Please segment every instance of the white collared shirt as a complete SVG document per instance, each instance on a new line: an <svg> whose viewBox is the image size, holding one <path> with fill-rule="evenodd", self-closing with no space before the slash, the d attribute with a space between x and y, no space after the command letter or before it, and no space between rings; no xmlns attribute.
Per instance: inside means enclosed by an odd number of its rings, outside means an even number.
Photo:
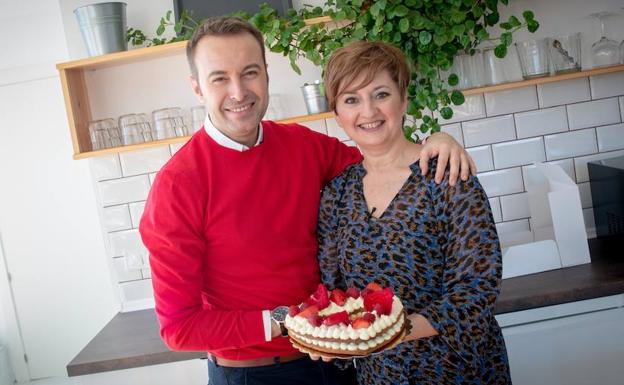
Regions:
<svg viewBox="0 0 624 385"><path fill-rule="evenodd" d="M211 121L207 114L204 123L204 128L209 136L216 142L220 145L224 147L229 148L233 150L241 152L246 151L251 148L243 144L237 142L227 136L217 129ZM263 139L263 130L261 122L259 125L258 136L257 140L253 147L257 146L262 143Z"/></svg>
<svg viewBox="0 0 624 385"><path fill-rule="evenodd" d="M243 144L237 142L227 136L217 129L211 121L208 115L206 115L204 126L206 133L221 146L237 151L241 152L249 150L250 148ZM270 310L263 310L262 314L265 339L268 342L272 340ZM262 124L259 122L258 138L253 147L257 146L262 143L263 137L263 131Z"/></svg>

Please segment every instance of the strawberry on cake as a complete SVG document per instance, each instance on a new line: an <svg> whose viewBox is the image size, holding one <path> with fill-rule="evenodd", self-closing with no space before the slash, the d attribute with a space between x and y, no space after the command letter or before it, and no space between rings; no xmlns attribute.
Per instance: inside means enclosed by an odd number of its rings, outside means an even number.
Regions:
<svg viewBox="0 0 624 385"><path fill-rule="evenodd" d="M317 353L328 353L334 356L354 356L365 355L382 350L397 339L403 333L405 321L403 307L399 298L395 296L390 288L383 288L375 283L370 283L363 291L352 288L347 290L335 289L330 292L321 283L315 292L299 306L291 306L285 321L285 326L294 345L301 350Z"/></svg>

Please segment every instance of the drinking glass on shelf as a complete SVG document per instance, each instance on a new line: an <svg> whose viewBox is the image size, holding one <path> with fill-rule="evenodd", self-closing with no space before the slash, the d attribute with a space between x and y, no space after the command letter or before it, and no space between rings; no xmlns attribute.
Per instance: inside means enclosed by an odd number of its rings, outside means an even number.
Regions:
<svg viewBox="0 0 624 385"><path fill-rule="evenodd" d="M484 85L490 85L522 80L520 65L517 55L513 51L509 51L504 58L500 58L496 57L494 51L495 47L491 47L483 49L484 67Z"/></svg>
<svg viewBox="0 0 624 385"><path fill-rule="evenodd" d="M89 126L88 127L92 145L92 150L97 150L109 148L114 147L111 134L117 135L117 127L115 121L110 118L102 119L89 122Z"/></svg>
<svg viewBox="0 0 624 385"><path fill-rule="evenodd" d="M523 76L524 79L530 79L550 75L550 58L548 46L548 39L544 38L540 39L533 39L521 42L516 42L515 45L520 62Z"/></svg>
<svg viewBox="0 0 624 385"><path fill-rule="evenodd" d="M600 67L618 64L620 60L620 55L618 43L614 40L610 39L606 36L605 23L606 25L606 19L614 15L612 12L601 12L590 15L599 20L601 31L601 38L591 46L591 54L594 67Z"/></svg>
<svg viewBox="0 0 624 385"><path fill-rule="evenodd" d="M281 102L282 96L279 94L269 94L269 101L266 113L265 114L264 119L268 120L272 120L276 121L284 117L284 110L282 106L282 100Z"/></svg>
<svg viewBox="0 0 624 385"><path fill-rule="evenodd" d="M169 138L185 136L189 134L183 119L182 110L176 106L171 108L165 108L156 110L152 112L154 127L155 139L160 140Z"/></svg>
<svg viewBox="0 0 624 385"><path fill-rule="evenodd" d="M472 88L479 87L483 86L485 82L484 65L483 55L481 50L475 50L474 54L465 54L465 56L461 63L463 72L467 83L465 88Z"/></svg>
<svg viewBox="0 0 624 385"><path fill-rule="evenodd" d="M442 75L445 79L452 74L457 74L459 81L456 88L462 90L482 86L485 82L483 56L481 51L477 50L474 55L464 52L459 54L453 58L453 63L450 69L442 73Z"/></svg>
<svg viewBox="0 0 624 385"><path fill-rule="evenodd" d="M204 124L206 114L205 111L205 107L202 105L197 105L199 106L195 106L191 107L191 115L193 133L199 130Z"/></svg>
<svg viewBox="0 0 624 385"><path fill-rule="evenodd" d="M574 34L549 38L549 47L554 70L557 74L562 73L579 71L581 68L581 37L580 33L574 33Z"/></svg>
<svg viewBox="0 0 624 385"><path fill-rule="evenodd" d="M461 69L461 65L462 57L461 55L456 55L458 56L453 57L453 62L451 66L448 70L444 71L445 70L440 70L440 78L445 81L446 81L451 74L455 74L459 80L457 86L451 88L463 89L462 84L464 80L464 76Z"/></svg>
<svg viewBox="0 0 624 385"><path fill-rule="evenodd" d="M145 114L129 114L119 117L119 127L121 134L121 141L123 145L129 145L153 140L152 138L151 126L147 117Z"/></svg>

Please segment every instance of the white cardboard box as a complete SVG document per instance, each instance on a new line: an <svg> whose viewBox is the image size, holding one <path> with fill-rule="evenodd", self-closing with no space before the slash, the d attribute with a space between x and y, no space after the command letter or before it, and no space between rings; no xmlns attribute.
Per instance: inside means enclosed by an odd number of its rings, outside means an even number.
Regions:
<svg viewBox="0 0 624 385"><path fill-rule="evenodd" d="M519 244L515 242L501 243L503 250L503 278L518 276L570 266L582 264L590 262L589 251L578 187L559 165L545 164L536 164L536 172L530 174L525 181L527 190L531 217L530 221L531 231L519 234L515 237L506 237L507 239L528 240L529 242Z"/></svg>

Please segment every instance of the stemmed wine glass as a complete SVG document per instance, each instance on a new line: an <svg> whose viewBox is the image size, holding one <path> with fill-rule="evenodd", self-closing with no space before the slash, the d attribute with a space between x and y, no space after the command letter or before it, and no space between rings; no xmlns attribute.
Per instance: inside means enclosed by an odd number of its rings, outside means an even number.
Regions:
<svg viewBox="0 0 624 385"><path fill-rule="evenodd" d="M591 46L591 50L594 67L600 67L618 64L619 60L619 54L620 48L615 40L610 39L606 37L605 24L606 19L614 14L611 12L599 12L591 15L599 20L601 28L601 38Z"/></svg>

